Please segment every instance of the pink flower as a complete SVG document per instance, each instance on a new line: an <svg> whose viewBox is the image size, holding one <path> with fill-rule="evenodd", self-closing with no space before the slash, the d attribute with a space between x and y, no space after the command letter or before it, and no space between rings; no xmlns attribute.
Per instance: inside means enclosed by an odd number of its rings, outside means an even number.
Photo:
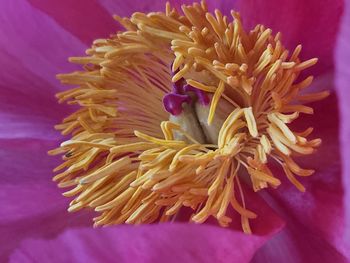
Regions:
<svg viewBox="0 0 350 263"><path fill-rule="evenodd" d="M317 171L314 176L302 181L308 191L299 193L294 186L283 180L278 190L266 191L260 195L248 194L251 208L261 216L252 223L254 235L246 235L234 228L223 229L211 224L196 225L184 223L144 225L136 227L124 225L98 229L91 228L90 223L91 214L81 212L73 214L66 213L67 200L62 198L55 184L51 182L52 170L60 161L46 155L47 150L54 148L60 141L60 135L51 128L71 110L57 105L54 94L64 89L55 78L56 73L72 71L75 67L66 62L67 57L82 54L94 39L107 36L121 28L113 21L112 14L125 16L137 11L164 10L164 1L135 1L97 0L86 1L22 0L5 0L0 6L0 56L1 60L0 131L1 176L0 207L0 261L26 262L226 262L345 262L350 259L350 248L347 243L350 238L350 202L348 158L349 154L350 122L349 93L346 89L350 81L350 56L350 2L344 10L343 1L290 1L283 3L271 0L244 0L233 3L229 1L208 1L210 9L216 7L228 13L231 8L239 11L247 27L260 23L282 32L284 45L291 48L302 42L304 58L319 57L319 62L311 72L316 76L314 90L332 89L332 95L324 101L314 103L315 115L303 118L297 127L304 127L311 124L315 127L315 136L323 138L323 144L316 155L300 160L301 163L310 163Z"/></svg>

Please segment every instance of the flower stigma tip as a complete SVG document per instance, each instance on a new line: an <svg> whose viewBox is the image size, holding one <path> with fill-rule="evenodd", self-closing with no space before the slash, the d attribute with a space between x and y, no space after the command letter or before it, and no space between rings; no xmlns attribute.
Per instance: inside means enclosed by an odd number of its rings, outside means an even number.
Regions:
<svg viewBox="0 0 350 263"><path fill-rule="evenodd" d="M92 209L100 214L94 220L94 226L121 224L142 224L172 221L184 208L192 211L189 220L196 223L203 223L212 216L221 226L226 227L234 220L240 220L243 232L252 233L250 222L258 216L248 208L251 204L244 194L251 190L257 192L268 187L278 188L284 175L300 192L306 190L298 179L313 175L314 170L302 168L297 164L296 157L313 154L322 141L318 138L309 140L312 128L299 132L294 131L289 124L304 114L312 114L313 110L307 103L323 99L329 95L328 91L307 94L303 92L313 81L312 75L300 81L300 73L316 63L317 59L302 61L299 56L302 48L300 44L290 53L283 45L280 32L274 35L271 29L258 25L247 31L238 12L231 11L231 19L215 9L214 14L209 13L205 1L191 5L183 5L180 12L166 3L165 12L135 13L129 18L113 17L126 29L105 39L97 39L86 52L87 56L70 58L70 62L82 65L82 70L57 76L61 82L75 87L57 94L58 101L79 106L79 109L64 119L62 123L55 126L62 134L72 137L48 153L62 155L63 163L54 169L55 175L53 179L62 188L69 188L63 196L73 197L68 210L74 212L83 209ZM271 164L280 165L280 172L272 173Z"/></svg>
<svg viewBox="0 0 350 263"><path fill-rule="evenodd" d="M207 106L210 102L210 99L207 93L188 84L186 82L184 78L175 81L172 85L172 92L168 93L163 97L163 101L164 109L169 113L174 116L181 114L183 110L182 108L184 103L191 105L192 103L197 101L203 105ZM175 74L172 71L172 78ZM178 73L178 69L177 71L175 73Z"/></svg>

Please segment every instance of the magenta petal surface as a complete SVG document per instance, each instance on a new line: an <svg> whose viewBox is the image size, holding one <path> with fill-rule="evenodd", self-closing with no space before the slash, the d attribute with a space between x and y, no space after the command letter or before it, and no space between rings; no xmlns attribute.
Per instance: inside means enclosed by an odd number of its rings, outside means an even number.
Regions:
<svg viewBox="0 0 350 263"><path fill-rule="evenodd" d="M90 217L84 212L73 214L68 214L62 207L48 213L30 217L21 220L5 223L7 224L0 223L0 262L8 262L10 256L14 250L18 248L22 241L28 239L44 238L51 239L62 233L65 229L78 228L84 226L90 226ZM42 199L37 205L44 206L46 200Z"/></svg>
<svg viewBox="0 0 350 263"><path fill-rule="evenodd" d="M340 121L340 136L342 160L343 176L343 184L345 187L345 197L344 202L346 206L346 218L347 228L345 233L345 237L348 245L348 249L350 252L350 103L349 105L350 99L350 2L346 0L346 9L343 17L342 26L338 40L336 55L336 86L339 99Z"/></svg>
<svg viewBox="0 0 350 263"><path fill-rule="evenodd" d="M346 262L349 252L344 241L345 222L344 217L344 203L343 199L344 191L342 183L342 175L339 150L338 127L337 99L334 94L327 99L314 105L315 115L310 117L305 116L299 126L313 125L315 129L314 137L321 137L323 142L318 152L309 157L298 160L302 167L311 168L316 170L315 174L308 178L299 178L306 188L306 193L301 193L287 180L282 180L282 184L277 190L269 191L270 196L266 199L276 210L286 222L286 229L273 240L265 247L258 252L254 262L262 262L261 257L279 262L316 262L322 258L322 262ZM281 246L274 249L283 252L278 254L272 248L273 244ZM294 254L293 261L290 258ZM319 121L312 121L312 118Z"/></svg>
<svg viewBox="0 0 350 263"><path fill-rule="evenodd" d="M85 48L84 44L65 30L49 17L30 5L27 1L19 0L5 0L1 2L0 15L0 80L0 118L1 122L0 129L0 138L38 138L49 139L58 137L58 133L54 131L53 125L61 121L62 117L67 115L67 109L57 104L54 94L63 87L56 79L55 74L73 70L77 67L68 63L67 56L83 54Z"/></svg>
<svg viewBox="0 0 350 263"><path fill-rule="evenodd" d="M24 218L37 216L38 215L48 213L58 208L62 211L67 204L67 200L61 196L56 184L52 180L52 170L59 162L57 159L47 155L47 151L55 146L56 142L49 142L39 140L18 139L14 140L0 140L0 165L1 169L0 182L1 187L0 196L0 223L3 224L7 222L20 220Z"/></svg>
<svg viewBox="0 0 350 263"><path fill-rule="evenodd" d="M53 237L67 227L83 225L90 225L91 215L87 217L85 213L70 214L66 211L69 200L61 196L60 191L52 181L52 170L58 163L57 159L47 156L46 151L52 148L57 143L35 140L0 140L0 165L1 169L0 182L0 262L7 262L6 258L18 245L23 239L33 237Z"/></svg>
<svg viewBox="0 0 350 263"><path fill-rule="evenodd" d="M252 235L246 235L241 232L231 231L225 229L207 225L181 224L159 224L161 225L122 226L99 229L86 228L66 231L54 240L25 240L11 257L11 262L78 262L121 262L159 263L192 262L238 262L242 263L249 262L257 248L263 244L266 238Z"/></svg>
<svg viewBox="0 0 350 263"><path fill-rule="evenodd" d="M120 27L110 14L101 6L97 0L59 0L61 1L53 0L28 0L32 5L48 15L55 20L58 24L85 43L85 44L90 45L92 41L98 38L106 38L111 34L116 32ZM126 3L130 1L122 1Z"/></svg>
<svg viewBox="0 0 350 263"><path fill-rule="evenodd" d="M61 121L62 118L68 113L67 108L57 104L55 97L55 93L54 89L50 88L50 83L27 70L25 66L17 61L16 58L0 50L0 55L2 64L0 72L0 90L0 118L1 122L0 129L0 139L27 138L49 139L60 138L60 133L54 130L53 126Z"/></svg>
<svg viewBox="0 0 350 263"><path fill-rule="evenodd" d="M27 74L31 73L47 81L49 85L43 86L36 92L44 93L51 89L62 89L62 86L55 77L56 74L73 70L77 68L66 60L70 56L76 56L83 55L86 46L78 39L65 30L51 18L32 6L26 0L5 0L1 2L0 15L0 60L3 61L2 55L6 54L13 59L5 62L10 64L1 63L1 68L0 72L1 79L7 75L6 82L2 81L2 84L12 88L16 88L10 80L23 72L11 71L7 68L13 65L20 65L28 72ZM23 93L30 89L30 83L24 82L27 85L21 89ZM18 83L21 80L17 79Z"/></svg>
<svg viewBox="0 0 350 263"><path fill-rule="evenodd" d="M317 234L314 233L304 226L300 224L296 224L292 217L287 223L287 227L271 239L265 243L263 247L258 250L251 262L252 263L264 263L268 262L289 263L306 263L304 262L316 263L320 262L325 263L345 263L350 262L330 244Z"/></svg>
<svg viewBox="0 0 350 263"><path fill-rule="evenodd" d="M164 11L166 1L162 0L156 0L152 1L148 0L136 0L132 1L114 0L99 0L99 2L111 15L128 16L135 12L147 12ZM224 15L230 16L230 10L235 8L236 0L207 0L206 2L209 10L214 12L214 9L219 9ZM169 0L171 6L176 8L179 12L181 9L181 5L185 4L188 5L194 2L199 2L201 1L181 0Z"/></svg>
<svg viewBox="0 0 350 263"><path fill-rule="evenodd" d="M289 48L294 48L299 44L303 44L303 50L301 54L301 58L308 59L315 57L319 57L319 62L310 71L315 74L320 74L333 69L333 51L335 47L336 39L344 4L342 0L325 0L321 1L315 0L297 0L291 1L265 0L238 0L236 5L241 14L244 24L247 28L251 28L260 23L265 25L273 29L275 33L279 30L282 34L282 42Z"/></svg>
<svg viewBox="0 0 350 263"><path fill-rule="evenodd" d="M160 11L165 12L165 7L166 1L160 0L156 0L152 1L148 0L136 0L132 1L114 0L99 0L99 3L112 15L117 15L122 17L129 16L135 12L153 12ZM179 11L182 4L190 4L194 2L190 0L184 0L180 1L176 0L169 0L171 6L176 7Z"/></svg>

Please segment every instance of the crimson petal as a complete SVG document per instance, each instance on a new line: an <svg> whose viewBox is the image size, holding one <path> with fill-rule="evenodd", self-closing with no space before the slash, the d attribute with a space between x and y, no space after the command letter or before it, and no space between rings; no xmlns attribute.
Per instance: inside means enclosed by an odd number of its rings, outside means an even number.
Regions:
<svg viewBox="0 0 350 263"><path fill-rule="evenodd" d="M283 43L290 49L294 48L299 44L303 44L303 50L301 54L301 59L309 59L315 57L319 58L319 62L309 71L316 75L319 75L333 69L334 65L333 60L333 50L334 50L344 4L342 0L325 0L321 2L317 0L310 0L306 1L302 0L286 1L282 2L277 0L237 0L237 8L240 12L245 26L251 28L258 24L263 24L268 27L272 28L276 32L281 31Z"/></svg>

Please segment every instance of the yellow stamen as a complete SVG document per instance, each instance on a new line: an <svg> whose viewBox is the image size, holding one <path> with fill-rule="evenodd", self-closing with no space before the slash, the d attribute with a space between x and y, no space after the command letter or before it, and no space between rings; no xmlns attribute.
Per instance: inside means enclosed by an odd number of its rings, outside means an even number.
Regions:
<svg viewBox="0 0 350 263"><path fill-rule="evenodd" d="M256 123L255 118L253 114L252 107L249 107L244 109L244 114L247 121L248 130L252 137L254 137L254 138L258 136L258 132Z"/></svg>
<svg viewBox="0 0 350 263"><path fill-rule="evenodd" d="M268 115L268 120L272 123L274 124L281 130L288 140L295 144L296 142L296 138L292 131L287 127L283 121L276 116L276 114L272 113Z"/></svg>
<svg viewBox="0 0 350 263"><path fill-rule="evenodd" d="M220 81L219 85L217 89L214 94L213 98L212 99L209 113L208 118L208 125L210 125L212 123L214 116L215 111L220 98L225 89L224 82Z"/></svg>
<svg viewBox="0 0 350 263"><path fill-rule="evenodd" d="M251 30L246 30L238 13L231 11L232 21L217 10L212 14L208 12L206 4L183 5L181 13L166 3L165 12L135 13L129 18L113 17L127 30L112 35L107 39L96 39L86 53L87 57L71 57L69 61L82 65L83 70L56 76L64 84L75 85L73 89L61 92L56 95L59 102L80 107L77 111L65 118L61 124L55 126L62 134L72 136L48 154L62 154L63 163L53 170L58 173L53 179L59 187L70 188L63 196L73 197L68 210L72 212L87 208L101 214L93 220L95 226L126 223L133 224L172 221L183 206L193 211L188 220L201 224L211 217L216 218L220 226L227 227L233 221L228 211L232 209L240 215L242 228L245 233L252 233L249 220L258 217L255 213L247 209L240 179L247 183L255 192L268 187L277 188L281 183L280 178L276 178L269 167L271 161L281 165L288 180L300 191L306 190L295 176L307 177L313 174L314 170L301 168L296 162L296 156L312 154L321 143L321 139L307 139L313 129L309 128L302 132L294 132L290 124L304 113L313 115L313 109L303 104L323 99L329 95L328 91L307 94L306 89L313 81L312 75L297 83L300 72L312 66L317 62L316 58L305 61L300 60L301 45L297 46L289 58L289 51L284 47L280 33L274 34L271 29L258 25ZM179 106L180 115L169 115L162 103L164 96L172 91L173 84L179 90L177 95L188 96L189 100ZM187 83L198 91L188 92L180 89Z"/></svg>

